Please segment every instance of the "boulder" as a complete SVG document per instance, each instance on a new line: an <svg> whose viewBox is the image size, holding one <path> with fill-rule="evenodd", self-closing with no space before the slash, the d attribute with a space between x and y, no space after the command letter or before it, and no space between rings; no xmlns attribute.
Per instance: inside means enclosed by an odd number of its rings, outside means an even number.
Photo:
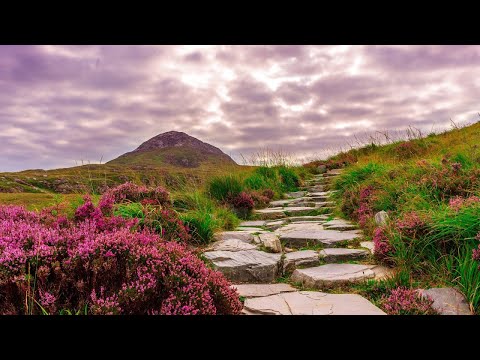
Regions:
<svg viewBox="0 0 480 360"><path fill-rule="evenodd" d="M286 253L283 264L283 269L284 273L288 273L294 271L297 267L302 266L319 266L319 255L316 251L310 250L305 250L301 251L297 251Z"/></svg>
<svg viewBox="0 0 480 360"><path fill-rule="evenodd" d="M273 233L263 233L258 235L259 238L261 243L268 249L274 252L275 253L281 253L282 251L282 247L279 239L278 236Z"/></svg>
<svg viewBox="0 0 480 360"><path fill-rule="evenodd" d="M375 222L378 226L382 226L386 224L388 219L389 219L388 213L382 210L382 211L377 212L374 217L375 221Z"/></svg>
<svg viewBox="0 0 480 360"><path fill-rule="evenodd" d="M421 289L419 290L419 294L424 297L429 297L433 302L432 307L441 315L472 315L469 304L467 302L463 294L462 294L457 290L453 288L432 288L427 290Z"/></svg>

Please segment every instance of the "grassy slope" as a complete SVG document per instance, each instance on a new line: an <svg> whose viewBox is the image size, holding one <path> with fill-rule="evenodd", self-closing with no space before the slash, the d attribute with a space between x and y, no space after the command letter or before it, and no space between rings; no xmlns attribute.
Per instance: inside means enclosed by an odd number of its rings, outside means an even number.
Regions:
<svg viewBox="0 0 480 360"><path fill-rule="evenodd" d="M330 158L329 163L348 163L347 169L335 185L338 190L339 207L337 211L344 216L359 221L358 210L363 202L371 212L364 225L367 235L372 236L377 226L371 216L381 209L389 213L390 219L385 231L393 248L388 257L384 259L397 267L401 273L401 285L418 286L453 285L465 293L472 307L478 311L480 306L480 272L477 268L478 264L472 261L472 250L479 243L474 238L480 230L480 203L473 201L456 211L448 203L459 196L465 199L480 194L480 122L470 126L405 142L397 142L382 146L372 144ZM410 232L398 229L398 220L413 224ZM368 187L373 190L373 195L362 201L361 194ZM412 212L422 220L415 225L411 216Z"/></svg>

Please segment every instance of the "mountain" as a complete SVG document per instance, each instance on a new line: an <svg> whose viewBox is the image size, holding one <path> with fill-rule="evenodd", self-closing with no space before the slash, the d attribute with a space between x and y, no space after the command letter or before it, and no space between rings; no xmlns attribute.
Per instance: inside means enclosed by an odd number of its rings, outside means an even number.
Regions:
<svg viewBox="0 0 480 360"><path fill-rule="evenodd" d="M138 148L106 163L112 165L145 165L156 166L169 164L176 167L191 168L199 167L202 163L225 164L235 164L235 162L218 148L202 141L183 132L174 131L170 131L158 135L141 144Z"/></svg>

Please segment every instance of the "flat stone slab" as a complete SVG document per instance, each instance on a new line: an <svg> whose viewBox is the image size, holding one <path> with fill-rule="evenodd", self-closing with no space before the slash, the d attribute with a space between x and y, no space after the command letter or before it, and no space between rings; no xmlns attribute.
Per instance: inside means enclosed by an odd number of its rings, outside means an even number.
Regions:
<svg viewBox="0 0 480 360"><path fill-rule="evenodd" d="M225 232L220 232L215 234L214 236L214 240L219 241L230 239L238 239L247 242L253 242L254 240L254 235L253 235L248 231L223 231Z"/></svg>
<svg viewBox="0 0 480 360"><path fill-rule="evenodd" d="M261 227L265 225L266 221L262 220L257 220L255 221L245 221L241 222L239 226L242 227Z"/></svg>
<svg viewBox="0 0 480 360"><path fill-rule="evenodd" d="M284 273L293 272L297 267L302 266L308 267L309 266L319 266L319 255L316 251L312 250L304 250L302 251L296 251L288 253L285 256L283 264L283 269Z"/></svg>
<svg viewBox="0 0 480 360"><path fill-rule="evenodd" d="M276 284L240 284L232 285L231 287L236 289L240 296L247 298L268 296L282 293L287 292L292 292L297 291L297 289L288 284L282 283Z"/></svg>
<svg viewBox="0 0 480 360"><path fill-rule="evenodd" d="M266 222L265 227L266 228L273 231L283 226L286 222L283 220L274 220L276 221L272 221Z"/></svg>
<svg viewBox="0 0 480 360"><path fill-rule="evenodd" d="M276 254L255 250L248 250L244 251L215 251L205 252L204 255L207 259L211 260L215 268L222 272L228 279L234 282L267 283L274 281L280 273L281 254Z"/></svg>
<svg viewBox="0 0 480 360"><path fill-rule="evenodd" d="M287 206L288 204L296 202L297 199L284 199L280 200L270 201L269 206L270 208Z"/></svg>
<svg viewBox="0 0 480 360"><path fill-rule="evenodd" d="M363 241L365 242L360 242L360 246L368 249L373 255L374 249L374 245L373 241Z"/></svg>
<svg viewBox="0 0 480 360"><path fill-rule="evenodd" d="M287 193L284 195L288 198L296 198L303 197L306 193L306 191L299 191L297 192L293 192Z"/></svg>
<svg viewBox="0 0 480 360"><path fill-rule="evenodd" d="M356 294L329 294L321 292L307 291L302 291L298 292L289 292L263 297L250 298L245 300L243 313L250 315L386 315L383 311L361 296Z"/></svg>
<svg viewBox="0 0 480 360"><path fill-rule="evenodd" d="M256 227L244 227L240 226L235 229L237 231L242 231L252 233L260 233L265 232L265 229Z"/></svg>
<svg viewBox="0 0 480 360"><path fill-rule="evenodd" d="M318 207L328 207L336 204L334 203L336 202L330 201L323 201L321 202L315 202L315 206Z"/></svg>
<svg viewBox="0 0 480 360"><path fill-rule="evenodd" d="M465 298L459 291L453 288L432 288L427 290L423 289L419 290L420 295L430 297L433 301L432 307L441 315L473 315L470 310L470 307Z"/></svg>
<svg viewBox="0 0 480 360"><path fill-rule="evenodd" d="M323 225L325 229L336 230L342 231L349 230L353 230L358 228L358 226L348 221L341 219L334 219L324 223Z"/></svg>
<svg viewBox="0 0 480 360"><path fill-rule="evenodd" d="M282 251L282 247L279 239L277 235L273 233L264 233L258 235L261 243L268 249L276 253L281 253Z"/></svg>
<svg viewBox="0 0 480 360"><path fill-rule="evenodd" d="M316 215L312 216L297 216L289 217L288 220L291 224L292 223L299 221L306 222L306 221L317 222L323 222L328 219L329 216L327 215Z"/></svg>
<svg viewBox="0 0 480 360"><path fill-rule="evenodd" d="M257 246L253 244L237 239L228 239L224 240L221 240L217 242L214 243L211 248L212 251L233 251L252 250L257 248Z"/></svg>
<svg viewBox="0 0 480 360"><path fill-rule="evenodd" d="M342 261L355 260L362 259L366 257L370 254L368 250L359 249L337 248L328 248L320 251L319 255L325 262L330 263Z"/></svg>
<svg viewBox="0 0 480 360"><path fill-rule="evenodd" d="M262 209L254 210L254 213L257 218L260 218L266 220L275 219L279 219L285 217L285 213L283 208L269 208L265 209Z"/></svg>
<svg viewBox="0 0 480 360"><path fill-rule="evenodd" d="M332 191L328 191L312 192L307 194L306 197L321 197L325 196L328 197L338 191L336 190L330 190Z"/></svg>
<svg viewBox="0 0 480 360"><path fill-rule="evenodd" d="M371 269L375 266L370 265L348 264L328 264L321 266L303 269L296 269L293 273L291 279L292 281L301 283L305 286L312 288L321 288L324 286L361 282L361 281L375 277L375 272Z"/></svg>
<svg viewBox="0 0 480 360"><path fill-rule="evenodd" d="M306 215L310 214L315 211L315 208L309 207L305 207L299 206L301 207L288 207L284 209L285 213L288 215Z"/></svg>
<svg viewBox="0 0 480 360"><path fill-rule="evenodd" d="M307 229L303 230L296 230L280 234L280 240L288 246L294 246L298 247L316 243L321 244L325 247L335 247L339 243L353 240L362 237L361 233L354 231L347 231L325 230L321 229L317 230L311 229ZM301 226L305 224L297 224Z"/></svg>
<svg viewBox="0 0 480 360"><path fill-rule="evenodd" d="M287 209L286 208L287 212L289 208L294 207L309 207L313 208L318 206L317 205L318 203L311 201L301 201L303 202L299 202L291 203L286 205Z"/></svg>

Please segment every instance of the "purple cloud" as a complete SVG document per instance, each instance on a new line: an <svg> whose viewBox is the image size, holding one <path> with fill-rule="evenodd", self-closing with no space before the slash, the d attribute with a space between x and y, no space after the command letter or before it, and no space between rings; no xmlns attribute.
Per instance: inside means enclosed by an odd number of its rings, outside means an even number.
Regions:
<svg viewBox="0 0 480 360"><path fill-rule="evenodd" d="M262 148L283 149L304 158L324 153L341 146L348 147L355 135L387 129L393 132L411 124L425 132L446 129L450 124L450 118L457 122L477 120L480 89L480 46L313 46L281 45L252 46L0 46L0 140L2 147L0 158L0 171L72 166L81 159L96 162L102 157L108 160L135 148L142 142L159 133L171 130L183 131L219 147L238 160Z"/></svg>

